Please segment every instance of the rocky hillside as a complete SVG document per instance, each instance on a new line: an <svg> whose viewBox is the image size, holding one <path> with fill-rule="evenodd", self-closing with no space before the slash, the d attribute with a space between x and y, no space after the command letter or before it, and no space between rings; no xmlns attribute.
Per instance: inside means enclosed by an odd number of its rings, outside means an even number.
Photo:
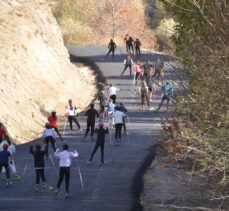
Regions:
<svg viewBox="0 0 229 211"><path fill-rule="evenodd" d="M77 68L69 62L69 56L62 39L62 35L49 7L48 6L46 0L35 0L31 1L25 0L5 0L0 2L0 52L1 56L0 63L0 91L1 95L0 106L0 121L7 126L8 131L13 140L17 143L23 143L38 137L43 129L43 126L46 121L47 115L51 110L55 109L59 115L64 115L64 106L70 97L81 108L85 107L95 92L94 84L94 76L90 73L84 71L86 70ZM92 80L85 81L85 74L90 74L92 75L86 77Z"/></svg>

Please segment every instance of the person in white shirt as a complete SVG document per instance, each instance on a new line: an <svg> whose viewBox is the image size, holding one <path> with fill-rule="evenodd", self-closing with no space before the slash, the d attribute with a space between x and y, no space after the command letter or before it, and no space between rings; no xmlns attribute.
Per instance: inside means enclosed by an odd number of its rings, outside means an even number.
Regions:
<svg viewBox="0 0 229 211"><path fill-rule="evenodd" d="M115 104L116 101L116 97L117 91L121 91L116 87L114 87L111 83L110 86L108 89L108 94L110 99L112 99L114 104Z"/></svg>
<svg viewBox="0 0 229 211"><path fill-rule="evenodd" d="M66 197L69 196L69 192L70 174L70 168L73 156L74 157L78 157L78 153L75 149L74 152L72 152L68 151L69 147L67 144L64 144L63 147L63 151L59 151L59 149L58 148L54 154L55 157L59 159L59 177L57 185L57 189L55 191L55 195L58 195L61 184L63 181L63 180L65 176L65 181Z"/></svg>
<svg viewBox="0 0 229 211"><path fill-rule="evenodd" d="M121 139L121 132L123 123L123 119L127 116L122 112L120 111L120 107L116 106L116 110L113 116L114 116L115 130L115 145L120 145Z"/></svg>
<svg viewBox="0 0 229 211"><path fill-rule="evenodd" d="M70 125L70 129L73 130L72 123L73 120L76 124L81 133L82 133L82 130L80 129L80 125L76 117L77 116L79 116L76 106L75 107L72 103L72 101L70 98L69 103L66 107L65 115L69 118L68 119Z"/></svg>
<svg viewBox="0 0 229 211"><path fill-rule="evenodd" d="M55 142L56 134L54 130L51 126L50 123L47 122L45 125L45 128L43 134L43 139L46 145L46 150L47 152L46 157L48 157L48 151L49 141L51 144L54 152L56 151L56 147Z"/></svg>

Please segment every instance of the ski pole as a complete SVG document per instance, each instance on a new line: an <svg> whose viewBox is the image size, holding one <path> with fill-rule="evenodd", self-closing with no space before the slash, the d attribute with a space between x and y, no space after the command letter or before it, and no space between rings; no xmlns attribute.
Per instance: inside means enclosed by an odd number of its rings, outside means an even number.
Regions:
<svg viewBox="0 0 229 211"><path fill-rule="evenodd" d="M112 156L112 148L111 139L111 135L112 131L110 129L109 131L109 150L110 148L109 152L110 150L110 155L111 161L113 161Z"/></svg>
<svg viewBox="0 0 229 211"><path fill-rule="evenodd" d="M80 178L81 185L82 187L82 191L84 191L84 187L81 173L79 165L78 158L76 158L78 170Z"/></svg>
<svg viewBox="0 0 229 211"><path fill-rule="evenodd" d="M29 158L26 160L26 161L23 173L23 177L24 177L26 172Z"/></svg>
<svg viewBox="0 0 229 211"><path fill-rule="evenodd" d="M136 71L134 71L134 72L133 85L134 87L135 83Z"/></svg>
<svg viewBox="0 0 229 211"><path fill-rule="evenodd" d="M67 121L67 117L66 116L65 121L62 135L64 137L66 125Z"/></svg>
<svg viewBox="0 0 229 211"><path fill-rule="evenodd" d="M58 173L53 159L50 153L49 156L54 168L57 176L58 178Z"/></svg>

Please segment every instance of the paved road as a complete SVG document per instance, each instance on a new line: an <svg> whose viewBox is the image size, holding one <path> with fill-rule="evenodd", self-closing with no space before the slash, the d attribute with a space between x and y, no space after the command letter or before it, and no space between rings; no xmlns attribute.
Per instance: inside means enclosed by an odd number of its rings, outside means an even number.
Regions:
<svg viewBox="0 0 229 211"><path fill-rule="evenodd" d="M129 110L129 117L130 121L127 125L129 132L129 142L127 137L123 137L121 146L114 146L112 143L112 157L109 148L109 141L106 142L105 153L105 157L107 164L104 166L100 166L99 157L101 152L97 152L92 164L89 168L86 162L94 146L88 139L85 143L81 142L81 135L76 131L71 133L68 126L65 134L65 138L70 145L72 149L76 148L80 154L79 159L79 164L81 169L85 190L82 192L76 161L73 162L71 170L71 191L74 198L67 200L64 199L64 184L62 186L61 196L57 199L53 197L52 193L42 190L38 193L35 193L34 188L35 173L33 167L33 160L28 151L29 144L18 146L17 151L16 160L19 173L23 174L25 168L25 164L28 163L25 173L23 181L19 182L14 182L12 188L5 188L4 184L0 181L0 210L31 210L35 211L40 210L44 211L49 210L61 211L65 210L98 211L117 211L140 210L140 204L138 194L141 189L141 179L142 171L147 163L152 157L152 146L161 138L160 125L160 117L165 115L163 112L148 111L140 109L140 100L136 93L136 87L132 87L132 78L126 74L121 79L119 76L123 67L122 63L124 58L121 48L116 51L117 55L114 62L109 58L103 57L107 49L100 47L69 47L70 54L79 55L95 62L102 72L108 83L112 83L122 90L118 93L117 102L124 102ZM47 180L54 186L56 185L57 177L49 158L46 162L46 169L45 169ZM81 121L84 129L85 128L84 119L82 116ZM160 97L158 95L155 102L158 103ZM149 59L155 59L154 55ZM56 167L58 162L55 160ZM112 136L114 136L114 130Z"/></svg>

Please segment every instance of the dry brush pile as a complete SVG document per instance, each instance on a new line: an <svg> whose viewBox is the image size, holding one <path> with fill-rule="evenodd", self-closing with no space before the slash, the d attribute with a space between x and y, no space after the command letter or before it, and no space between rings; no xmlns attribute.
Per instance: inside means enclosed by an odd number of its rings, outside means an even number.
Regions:
<svg viewBox="0 0 229 211"><path fill-rule="evenodd" d="M191 166L192 173L206 178L210 183L215 194L214 199L224 200L229 198L229 194L228 190L229 184L229 73L228 69L229 57L229 52L228 48L229 44L229 30L228 26L229 20L229 5L227 1L223 0L214 1L200 0L176 1L167 0L163 0L166 10L173 16L176 23L175 33L173 37L173 41L176 47L176 54L181 63L184 65L184 69L189 78L189 84L184 86L187 96L176 98L176 111L182 119L179 128L176 121L166 123L164 126L166 132L172 140L163 142L163 146L175 161L187 161ZM176 135L172 134L175 130Z"/></svg>

